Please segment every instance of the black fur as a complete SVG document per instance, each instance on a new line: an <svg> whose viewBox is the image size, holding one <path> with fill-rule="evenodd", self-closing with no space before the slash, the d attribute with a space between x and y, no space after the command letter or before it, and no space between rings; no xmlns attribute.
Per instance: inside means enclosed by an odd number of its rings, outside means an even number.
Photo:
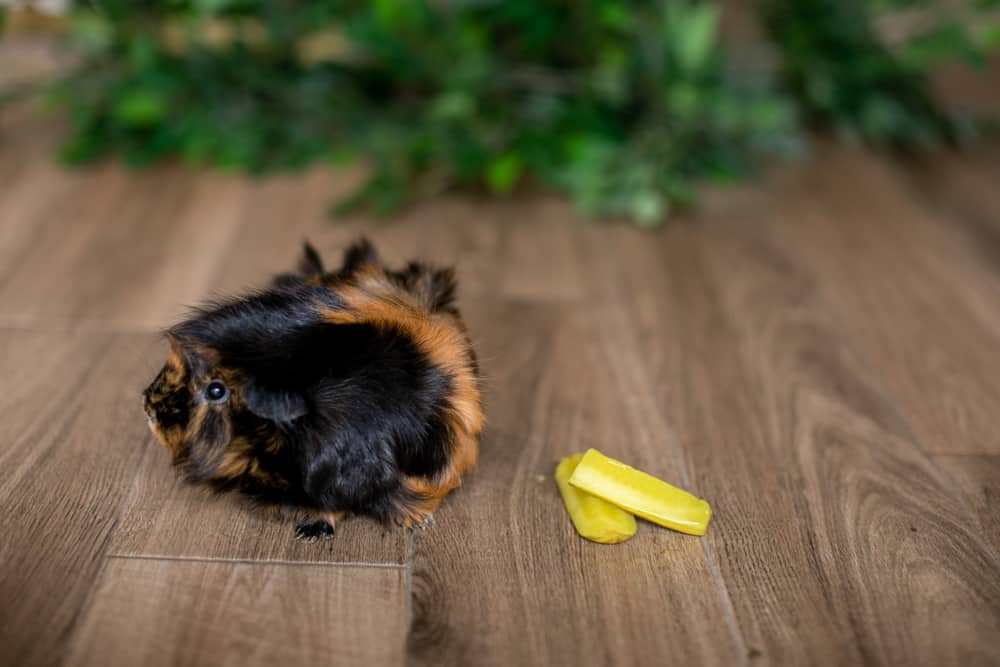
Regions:
<svg viewBox="0 0 1000 667"><path fill-rule="evenodd" d="M305 541L314 541L320 539L328 540L332 538L335 532L335 528L328 522L324 520L318 520L312 522L302 523L296 526L296 538Z"/></svg>
<svg viewBox="0 0 1000 667"><path fill-rule="evenodd" d="M184 368L174 380L167 365L146 391L146 406L155 433L173 450L175 461L192 480L210 482L221 488L237 488L263 501L295 505L320 512L346 511L389 520L412 499L400 483L404 476L432 478L449 464L451 434L447 415L453 379L429 359L405 329L364 323L332 323L326 315L350 309L339 293L366 266L381 266L376 251L366 240L349 248L339 271L325 274L319 254L307 243L298 273L280 275L269 289L202 308L167 333ZM402 272L383 272L387 280L405 290L429 312L454 313L454 274L412 263ZM233 393L224 405L209 404L200 392L213 379L226 383ZM316 523L300 530L302 538L328 535ZM462 353L474 361L471 346Z"/></svg>

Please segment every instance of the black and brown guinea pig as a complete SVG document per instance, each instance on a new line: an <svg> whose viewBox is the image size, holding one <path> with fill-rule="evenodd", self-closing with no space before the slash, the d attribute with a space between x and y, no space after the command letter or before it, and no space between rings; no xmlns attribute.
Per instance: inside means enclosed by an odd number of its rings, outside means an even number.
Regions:
<svg viewBox="0 0 1000 667"><path fill-rule="evenodd" d="M187 479L242 492L262 502L304 509L309 519L295 528L298 538L330 537L338 517L348 512L408 526L423 525L477 459L480 434L484 424L476 356L455 303L455 274L413 262L400 271L386 270L370 242L362 240L347 249L341 269L327 272L316 250L307 244L297 273L278 275L268 289L205 307L165 332L172 349L162 369L143 394L150 428Z"/></svg>

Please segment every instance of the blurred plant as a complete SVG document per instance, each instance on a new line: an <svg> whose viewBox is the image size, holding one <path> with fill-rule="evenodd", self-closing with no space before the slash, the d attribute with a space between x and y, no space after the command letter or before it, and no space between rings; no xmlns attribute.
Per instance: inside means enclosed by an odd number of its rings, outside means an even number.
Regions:
<svg viewBox="0 0 1000 667"><path fill-rule="evenodd" d="M931 67L952 59L982 65L987 51L1000 45L1000 27L995 20L982 20L1000 4L998 0L943 2L939 0L762 0L765 25L781 52L782 70L789 89L799 102L805 116L815 124L873 144L905 149L921 148L960 140L974 128L970 119L934 100L927 75Z"/></svg>
<svg viewBox="0 0 1000 667"><path fill-rule="evenodd" d="M362 159L371 166L370 178L336 210L367 206L384 215L415 197L453 187L482 188L502 196L527 181L563 190L588 214L627 216L643 225L659 225L672 205L690 202L693 182L705 178L731 178L746 174L760 155L796 151L798 107L819 123L846 129L876 142L907 145L951 135L951 118L930 99L924 77L929 46L951 53L955 46L940 37L912 41L900 55L879 44L868 0L762 0L766 21L779 47L790 98L775 89L763 73L737 68L718 43L718 6L695 0L98 0L78 3L71 31L85 57L79 69L56 88L55 101L70 110L72 133L63 155L76 163L116 153L137 166L169 156L257 173L277 168L298 168L316 160Z"/></svg>
<svg viewBox="0 0 1000 667"><path fill-rule="evenodd" d="M83 3L73 21L75 40L88 53L84 65L58 88L57 101L70 109L73 132L64 156L84 162L115 151L137 165L170 155L253 172L303 165L317 159L358 156L372 164L371 177L339 210L365 205L388 214L415 195L455 186L483 188L504 195L528 179L564 190L587 213L628 216L645 225L659 224L671 204L689 201L693 179L745 174L757 154L794 148L795 125L791 106L750 72L732 72L717 41L717 7L688 0L668 2L493 0L334 0L303 2L264 0L183 0L153 1L101 0L99 14Z"/></svg>

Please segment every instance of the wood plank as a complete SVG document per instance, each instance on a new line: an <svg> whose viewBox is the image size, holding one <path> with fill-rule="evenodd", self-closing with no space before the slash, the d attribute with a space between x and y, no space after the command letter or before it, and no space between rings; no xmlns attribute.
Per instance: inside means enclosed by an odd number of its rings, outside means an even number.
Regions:
<svg viewBox="0 0 1000 667"><path fill-rule="evenodd" d="M499 225L502 231L498 273L500 293L504 298L531 301L581 302L587 298L585 275L586 267L581 264L578 243L578 226L588 222L575 215L569 203L563 200L549 196L510 202L495 207L497 219L492 223Z"/></svg>
<svg viewBox="0 0 1000 667"><path fill-rule="evenodd" d="M132 489L124 503L121 519L112 538L108 552L115 555L187 558L401 564L406 560L406 534L403 528L384 526L368 519L352 518L338 523L336 536L330 541L304 542L294 539L295 516L254 507L234 493L219 495L181 481L171 467L168 452L154 445L152 452L143 459Z"/></svg>
<svg viewBox="0 0 1000 667"><path fill-rule="evenodd" d="M340 251L357 233L352 225L331 221L327 213L332 202L358 179L354 172L316 168L297 175L278 175L255 181L246 193L239 232L219 266L219 273L211 288L225 294L239 293L249 287L265 286L274 274L294 270L300 256L302 244L307 239L321 249L331 262L335 256L330 250Z"/></svg>
<svg viewBox="0 0 1000 667"><path fill-rule="evenodd" d="M229 665L245 667L256 665L401 665L405 632L403 568L356 568L111 558L103 572L92 601L73 638L66 665Z"/></svg>
<svg viewBox="0 0 1000 667"><path fill-rule="evenodd" d="M327 215L331 205L359 182L358 170L313 169L300 177L279 177L258 181L248 193L241 228L225 261L215 288L223 294L265 284L273 274L294 268L304 240L310 240L330 267L336 266L346 245L363 235L373 240L387 263L398 266L414 259L457 268L460 296L470 299L494 297L550 301L581 301L584 297L580 272L568 227L552 219L566 219L569 205L551 197L497 202L458 196L439 197L431 203L416 204L389 220L374 220L363 213L334 221Z"/></svg>
<svg viewBox="0 0 1000 667"><path fill-rule="evenodd" d="M416 205L394 221L367 229L359 227L386 249L386 255L394 261L419 259L456 267L459 278L459 294L470 299L497 298L541 302L580 302L584 296L572 229L565 224L566 217L572 217L568 204L554 197L526 197L501 201L452 196L435 200L433 205Z"/></svg>
<svg viewBox="0 0 1000 667"><path fill-rule="evenodd" d="M491 425L484 442L479 470L442 507L432 528L415 534L413 585L413 622L408 645L412 663L502 665L535 664L591 665L738 664L743 657L738 638L731 634L725 603L715 583L700 540L643 523L633 540L617 546L593 544L575 535L551 476L558 457L594 446L671 479L681 478L657 415L636 398L649 390L636 375L636 363L617 364L618 345L598 311L501 301L470 313L472 332L479 340L489 390L487 405Z"/></svg>
<svg viewBox="0 0 1000 667"><path fill-rule="evenodd" d="M213 291L233 291L290 266L305 235L330 254L360 233L370 234L392 261L421 257L459 265L463 298L487 373L489 428L480 467L438 513L437 525L417 535L409 660L418 664L624 663L997 664L1000 596L995 410L1000 394L1000 369L993 353L1000 335L1000 284L991 158L978 158L921 184L863 153L824 150L816 166L771 180L767 193L710 195L697 227L678 221L658 237L621 227L579 225L558 201L522 199L492 205L454 196L408 210L397 221L376 225L362 215L336 225L324 219L325 206L354 176L317 172L247 184L232 177L159 168L134 177L113 164L82 172L63 171L34 151L20 134L14 143L0 136L0 189L0 357L4 389L0 394L0 532L0 655L13 664L56 664L73 636L72 663L168 661L320 661L320 650L348 663L403 661L406 535L363 521L348 521L332 543L295 543L290 525L179 483L145 429L137 397L164 352L153 336L112 333L116 329L158 328ZM613 548L586 543L573 533L550 477L556 458L594 445L709 498L717 514L708 536L700 541L642 524L636 539ZM298 561L386 563L377 575ZM353 593L363 601L357 626L348 605ZM252 615L259 608L282 610L285 620ZM344 624L350 643L321 632ZM99 566L108 551L122 556Z"/></svg>
<svg viewBox="0 0 1000 667"><path fill-rule="evenodd" d="M950 484L919 449L897 407L880 392L872 372L844 342L831 309L798 255L780 244L795 219L772 210L754 211L754 201L727 192L720 207L707 206L699 227L674 226L657 245L637 234L624 236L616 245L596 236L592 264L596 286L623 305L620 320L634 323L657 397L677 435L692 487L712 502L717 514L706 541L717 562L750 654L774 664L987 664L1000 658L994 638L1000 627L1000 560L976 532Z"/></svg>
<svg viewBox="0 0 1000 667"><path fill-rule="evenodd" d="M5 215L20 231L4 239L3 253L9 260L0 265L0 303L5 304L0 323L18 326L37 324L107 328L158 329L183 313L184 306L205 297L218 271L218 265L238 228L243 182L235 177L213 173L188 173L162 166L134 176L114 165L72 175L86 187L59 188L59 178L47 178L44 170L37 171L37 181L19 186L32 192L33 211L13 210Z"/></svg>
<svg viewBox="0 0 1000 667"><path fill-rule="evenodd" d="M861 357L862 364L878 372L880 386L895 402L927 452L946 454L1000 454L1000 433L995 427L995 407L1000 401L1000 359L994 352L1000 342L1000 275L978 260L946 224L941 224L908 193L905 180L880 159L862 152L829 149L823 153L824 170L813 169L793 174L768 195L767 210L777 217L772 237L790 254L807 266L840 329Z"/></svg>
<svg viewBox="0 0 1000 667"><path fill-rule="evenodd" d="M18 164L36 164L42 162L54 164L60 142L65 135L65 120L50 116L42 118L39 113L39 101L37 97L6 103L0 107L0 174L7 177L13 167L15 171ZM11 183L6 179L0 183L0 187Z"/></svg>
<svg viewBox="0 0 1000 667"><path fill-rule="evenodd" d="M996 51L986 54L985 63L973 65L959 61L941 63L931 71L931 81L936 97L941 100L947 100L950 106L986 119L996 118L1000 113L1000 57ZM994 17L988 20L996 21Z"/></svg>
<svg viewBox="0 0 1000 667"><path fill-rule="evenodd" d="M932 218L962 240L969 255L977 257L996 275L1000 275L1000 190L996 186L997 175L1000 171L1000 144L995 143L970 149L958 154L945 154L910 165L902 173L906 179L909 192L915 201L932 213Z"/></svg>
<svg viewBox="0 0 1000 667"><path fill-rule="evenodd" d="M398 265L414 259L473 269L462 275L461 286L464 293L477 293L487 274L486 267L476 259L493 254L493 246L480 253L476 251L495 236L496 226L476 222L478 208L474 203L458 198L445 198L430 206L414 206L387 220L375 220L363 213L340 219L331 219L329 212L332 205L357 185L362 175L359 169L339 170L316 168L295 177L276 176L257 181L247 194L240 231L222 265L216 286L224 294L266 284L274 274L292 270L300 257L303 242L307 240L316 247L330 268L336 267L345 248L360 236L367 236L374 242L387 262Z"/></svg>
<svg viewBox="0 0 1000 667"><path fill-rule="evenodd" d="M58 664L70 632L101 565L111 532L144 447L150 444L139 404L142 369L141 357L149 340L146 336L87 333L52 333L0 330L0 360L4 389L0 394L0 507L0 600L0 654L7 665L51 665Z"/></svg>
<svg viewBox="0 0 1000 667"><path fill-rule="evenodd" d="M10 273L12 265L17 264L23 251L39 234L39 220L67 220L76 207L66 205L76 199L86 199L87 184L83 179L53 163L49 156L42 158L4 155L4 186L0 193L0 262L5 267L3 271Z"/></svg>
<svg viewBox="0 0 1000 667"><path fill-rule="evenodd" d="M934 462L954 483L961 492L978 519L978 528L986 540L1000 553L1000 456L934 456Z"/></svg>

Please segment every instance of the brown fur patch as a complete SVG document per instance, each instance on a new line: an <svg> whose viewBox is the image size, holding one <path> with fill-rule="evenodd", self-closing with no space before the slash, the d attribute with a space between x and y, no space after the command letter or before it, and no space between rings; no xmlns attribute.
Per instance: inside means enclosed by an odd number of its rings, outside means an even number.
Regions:
<svg viewBox="0 0 1000 667"><path fill-rule="evenodd" d="M175 457L180 450L183 444L184 434L184 429L179 426L174 426L164 429L154 420L150 422L150 429L159 443L170 451Z"/></svg>
<svg viewBox="0 0 1000 667"><path fill-rule="evenodd" d="M184 380L184 367L183 362L179 355L176 351L171 351L164 365L164 373L163 378L166 383L171 386L179 386Z"/></svg>
<svg viewBox="0 0 1000 667"><path fill-rule="evenodd" d="M265 451L269 454L276 454L281 450L285 443L284 439L277 434L273 434L265 446Z"/></svg>
<svg viewBox="0 0 1000 667"><path fill-rule="evenodd" d="M461 485L463 475L476 464L478 456L478 434L462 434L453 439L452 446L452 455L446 468L433 478L403 476L402 486L413 500L396 507L401 518L400 523L410 528L413 523L422 524L425 517L436 511L446 495Z"/></svg>
<svg viewBox="0 0 1000 667"><path fill-rule="evenodd" d="M411 295L400 291L384 274L364 270L357 275L356 283L339 289L337 294L346 304L346 309L320 309L325 321L340 324L364 323L398 330L407 335L435 366L448 375L452 384L445 416L451 435L449 462L446 468L432 478L418 477L404 477L402 486L415 501L397 508L402 524L423 523L423 517L435 511L444 497L461 484L462 475L476 464L478 457L479 435L485 425L478 380L469 358L470 343L460 319L449 312L433 313L421 308Z"/></svg>
<svg viewBox="0 0 1000 667"><path fill-rule="evenodd" d="M369 275L355 285L344 288L337 293L349 308L343 310L321 309L321 314L326 321L339 324L365 323L397 329L409 336L433 364L446 373L452 381L452 392L449 398L452 426L467 433L478 434L484 426L478 380L468 361L469 342L460 321L450 313L430 313L420 308L409 295L400 292L384 275Z"/></svg>
<svg viewBox="0 0 1000 667"><path fill-rule="evenodd" d="M214 474L214 478L220 480L229 480L238 478L255 467L260 475L259 466L256 460L251 458L252 444L244 438L234 438L227 446L221 461Z"/></svg>

